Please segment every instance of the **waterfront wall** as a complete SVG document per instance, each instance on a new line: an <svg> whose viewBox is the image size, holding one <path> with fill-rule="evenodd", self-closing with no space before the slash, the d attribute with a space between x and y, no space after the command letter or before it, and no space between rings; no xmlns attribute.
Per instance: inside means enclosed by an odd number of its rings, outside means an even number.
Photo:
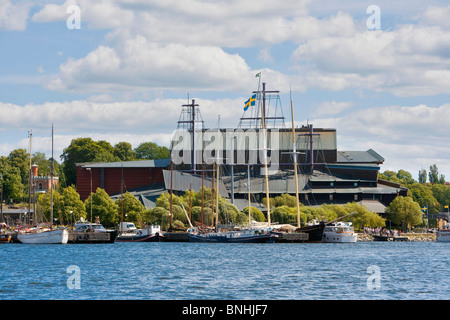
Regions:
<svg viewBox="0 0 450 320"><path fill-rule="evenodd" d="M436 239L436 234L432 233L407 233L400 235L403 237L407 237L409 242L410 241L435 241ZM361 233L358 233L358 241L364 242L367 241L373 241L373 235Z"/></svg>

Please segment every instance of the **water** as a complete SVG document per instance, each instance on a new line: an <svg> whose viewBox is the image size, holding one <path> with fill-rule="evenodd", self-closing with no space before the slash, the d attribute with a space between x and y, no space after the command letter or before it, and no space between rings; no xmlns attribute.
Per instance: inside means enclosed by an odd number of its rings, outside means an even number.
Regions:
<svg viewBox="0 0 450 320"><path fill-rule="evenodd" d="M205 300L320 300L446 300L450 298L449 243L425 242L360 242L353 244L236 244L174 243L136 243L41 245L7 244L0 245L0 300L16 299L67 300ZM71 266L78 266L79 273L72 271Z"/></svg>

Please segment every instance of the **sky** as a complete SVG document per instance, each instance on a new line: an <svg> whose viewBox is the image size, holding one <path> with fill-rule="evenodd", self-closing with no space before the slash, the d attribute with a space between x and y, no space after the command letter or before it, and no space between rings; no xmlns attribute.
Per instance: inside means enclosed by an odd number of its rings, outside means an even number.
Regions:
<svg viewBox="0 0 450 320"><path fill-rule="evenodd" d="M406 169L417 179L418 172L435 164L450 182L450 18L449 1L321 0L80 0L55 1L0 0L0 157L18 148L30 149L29 133L32 132L32 152L42 152L51 157L51 127L54 126L54 153L56 160L72 139L84 137L116 143L126 141L137 147L140 143L150 141L168 147L183 105L193 98L198 104L206 127L215 127L220 116L220 127L238 127L244 103L257 88L259 79L254 76L260 72L268 90L279 90L284 114L290 126L290 100L292 95L295 124L336 129L338 151L373 149L385 158L380 171Z"/></svg>

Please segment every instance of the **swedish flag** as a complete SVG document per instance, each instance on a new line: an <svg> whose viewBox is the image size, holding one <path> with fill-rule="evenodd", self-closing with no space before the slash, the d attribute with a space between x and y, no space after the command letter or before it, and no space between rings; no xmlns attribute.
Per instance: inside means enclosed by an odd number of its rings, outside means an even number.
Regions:
<svg viewBox="0 0 450 320"><path fill-rule="evenodd" d="M256 101L256 94L251 97L245 102L244 111L246 111L250 106L254 106Z"/></svg>
<svg viewBox="0 0 450 320"><path fill-rule="evenodd" d="M258 73L257 73L255 77L261 77L261 72L260 72Z"/></svg>

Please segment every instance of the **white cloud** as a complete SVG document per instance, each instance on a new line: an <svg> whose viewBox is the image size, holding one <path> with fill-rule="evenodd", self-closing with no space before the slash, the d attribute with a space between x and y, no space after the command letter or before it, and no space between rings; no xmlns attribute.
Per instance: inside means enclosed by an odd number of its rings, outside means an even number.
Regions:
<svg viewBox="0 0 450 320"><path fill-rule="evenodd" d="M0 0L0 30L8 30L23 31L26 29L28 16L29 12L33 4L25 2L14 4L9 0Z"/></svg>
<svg viewBox="0 0 450 320"><path fill-rule="evenodd" d="M364 88L379 91L390 92L398 96L418 96L450 93L450 89L448 85L450 78L450 32L435 26L406 25L392 31L369 31L359 32L347 37L323 37L308 40L299 46L292 55L293 61L299 64L298 69L300 73L305 74L305 79L310 85L332 90L341 90L349 88Z"/></svg>
<svg viewBox="0 0 450 320"><path fill-rule="evenodd" d="M319 118L311 121L315 127L326 127L337 128L338 150L365 150L372 148L383 156L386 160L382 167L382 171L389 169L396 171L400 169L405 169L415 175L419 169L428 167L436 163L448 179L450 175L450 165L447 161L450 157L450 150L445 142L450 138L448 129L443 120L450 118L450 104L446 103L438 107L431 107L426 105L408 106L389 106L369 108L349 113L344 117L332 118Z"/></svg>
<svg viewBox="0 0 450 320"><path fill-rule="evenodd" d="M320 116L329 115L336 115L348 109L353 107L355 105L351 102L341 102L331 101L327 101L322 103L321 103L312 107L313 111L313 116L320 117Z"/></svg>

